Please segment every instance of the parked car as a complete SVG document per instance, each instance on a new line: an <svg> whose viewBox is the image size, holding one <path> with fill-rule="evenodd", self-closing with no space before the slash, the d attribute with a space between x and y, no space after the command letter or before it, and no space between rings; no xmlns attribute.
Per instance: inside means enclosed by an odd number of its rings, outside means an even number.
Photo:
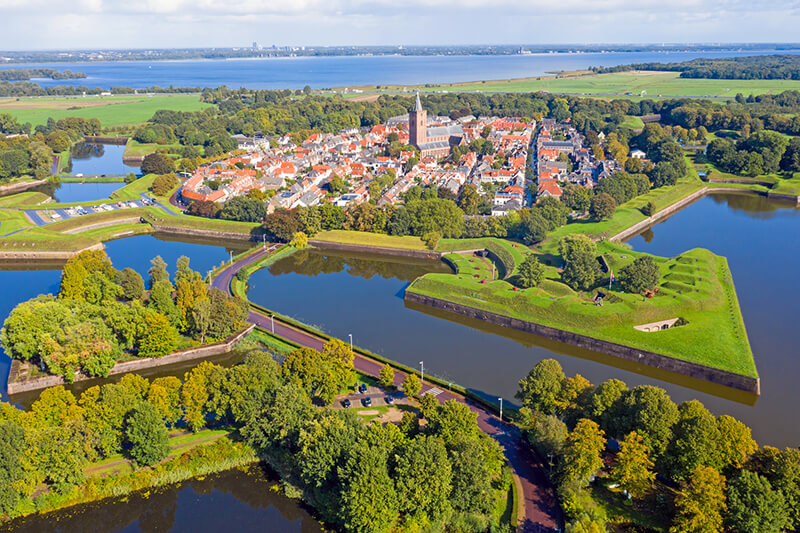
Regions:
<svg viewBox="0 0 800 533"><path fill-rule="evenodd" d="M393 396L386 396L385 398L385 402L387 405L391 405L394 404L394 400L395 401Z"/></svg>
<svg viewBox="0 0 800 533"><path fill-rule="evenodd" d="M351 407L351 401L349 398L345 398L342 402L342 406L345 408L347 408Z"/></svg>
<svg viewBox="0 0 800 533"><path fill-rule="evenodd" d="M370 407L372 404L371 399L369 396L362 398L362 405L365 407Z"/></svg>
<svg viewBox="0 0 800 533"><path fill-rule="evenodd" d="M363 383L361 383L358 388L358 392L363 394L364 393L365 393L367 389L367 385Z"/></svg>

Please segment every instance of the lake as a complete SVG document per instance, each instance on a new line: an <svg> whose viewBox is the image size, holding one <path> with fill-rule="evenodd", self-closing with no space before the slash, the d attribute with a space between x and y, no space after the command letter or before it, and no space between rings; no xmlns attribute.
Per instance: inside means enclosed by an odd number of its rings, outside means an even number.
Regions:
<svg viewBox="0 0 800 533"><path fill-rule="evenodd" d="M125 145L120 145L80 142L71 148L71 168L68 173L74 175L82 174L87 176L92 175L126 175L131 172L139 174L140 170L138 166L124 164L123 159Z"/></svg>
<svg viewBox="0 0 800 533"><path fill-rule="evenodd" d="M167 87L216 87L222 85L235 89L242 87L254 89L298 89L308 85L315 89L324 88L381 84L422 84L517 78L543 75L552 71L585 69L592 66L614 66L622 64L649 62L677 62L702 57L732 57L767 54L775 51L724 52L638 52L570 53L495 56L361 56L273 58L253 59L107 62L4 65L0 68L20 68L43 67L87 73L87 79L37 80L42 86L84 86L108 89L113 86L140 88L156 86ZM780 53L800 53L790 51Z"/></svg>
<svg viewBox="0 0 800 533"><path fill-rule="evenodd" d="M800 256L800 209L755 196L715 195L700 200L648 232L630 241L635 249L671 257L694 247L706 247L719 254L728 256L762 383L762 395L758 397L699 381L650 369L548 340L421 307L407 307L403 300L404 288L423 271L441 271L442 263L401 261L388 256L350 256L336 252L312 250L301 251L251 275L249 297L258 304L313 325L341 339L351 334L356 344L413 367L424 361L425 372L469 387L488 398L512 399L519 381L537 361L552 357L559 361L568 375L580 373L596 384L615 376L631 385L652 384L666 388L676 402L697 398L718 414L731 414L750 426L761 444L796 445L800 442L800 426L790 423L800 399L800 389L793 381L800 372L793 332L800 309L795 273Z"/></svg>

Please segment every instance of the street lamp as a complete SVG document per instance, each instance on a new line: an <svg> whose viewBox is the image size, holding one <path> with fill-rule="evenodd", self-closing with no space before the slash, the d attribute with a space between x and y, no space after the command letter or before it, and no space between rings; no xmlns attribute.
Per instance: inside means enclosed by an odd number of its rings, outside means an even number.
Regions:
<svg viewBox="0 0 800 533"><path fill-rule="evenodd" d="M500 403L500 408L499 417L501 422L502 422L503 404L503 399L502 397L498 398L498 399Z"/></svg>
<svg viewBox="0 0 800 533"><path fill-rule="evenodd" d="M420 361L419 363L421 371L421 383L424 383L424 368L423 361Z"/></svg>
<svg viewBox="0 0 800 533"><path fill-rule="evenodd" d="M272 333L274 336L275 331L274 326L274 314L272 314L271 317L271 327Z"/></svg>
<svg viewBox="0 0 800 533"><path fill-rule="evenodd" d="M348 334L350 343L350 349L352 353L353 351L353 339L352 334Z"/></svg>
<svg viewBox="0 0 800 533"><path fill-rule="evenodd" d="M547 454L549 462L550 470L550 475L552 475L552 468L553 462L552 464L553 454Z"/></svg>
<svg viewBox="0 0 800 533"><path fill-rule="evenodd" d="M230 263L232 266L233 260L233 255L232 250L229 251L230 259Z"/></svg>

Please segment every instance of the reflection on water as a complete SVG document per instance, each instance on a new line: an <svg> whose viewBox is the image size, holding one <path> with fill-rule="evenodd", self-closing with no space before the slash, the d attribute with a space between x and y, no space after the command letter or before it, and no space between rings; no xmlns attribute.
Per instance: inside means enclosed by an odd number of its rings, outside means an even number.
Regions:
<svg viewBox="0 0 800 533"><path fill-rule="evenodd" d="M800 207L796 202L792 202L770 199L765 196L749 193L726 193L724 194L713 194L709 196L715 203L724 205L729 208L735 211L739 211L747 214L750 218L766 220L782 214L787 210L792 211L797 211Z"/></svg>
<svg viewBox="0 0 800 533"><path fill-rule="evenodd" d="M139 175L140 171L139 166L128 165L123 162L123 157L126 145L118 145L82 142L73 146L71 150L71 159L69 173L74 174L95 175L123 175L133 172Z"/></svg>
<svg viewBox="0 0 800 533"><path fill-rule="evenodd" d="M67 533L130 531L157 532L180 531L272 531L306 533L323 533L323 528L299 503L269 489L278 476L255 465L244 469L233 470L163 488L137 492L123 498L114 498L39 515L30 516L5 524L2 529L17 532L57 531Z"/></svg>

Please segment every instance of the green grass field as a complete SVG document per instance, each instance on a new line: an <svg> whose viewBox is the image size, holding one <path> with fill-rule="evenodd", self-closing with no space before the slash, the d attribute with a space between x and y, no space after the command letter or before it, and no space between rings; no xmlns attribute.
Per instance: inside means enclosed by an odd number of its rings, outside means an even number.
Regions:
<svg viewBox="0 0 800 533"><path fill-rule="evenodd" d="M127 95L100 97L71 97L0 99L0 112L14 115L20 123L30 122L34 126L46 123L48 118L59 119L72 116L86 118L98 118L104 127L144 123L151 118L158 109L169 109L177 111L196 111L212 105L200 101L199 95L173 94L175 95L155 95L151 97L140 95Z"/></svg>
<svg viewBox="0 0 800 533"><path fill-rule="evenodd" d="M532 92L539 91L593 95L624 95L629 92L638 97L645 90L647 97L669 96L734 97L738 92L746 95L753 94L777 93L787 90L800 90L800 81L786 80L723 80L679 78L679 72L626 72L624 73L596 74L563 77L547 76L507 80L485 81L421 86L417 87L403 86L381 86L380 92L396 92L405 89L426 92L442 91L457 92ZM363 90L375 91L375 86L366 86Z"/></svg>
<svg viewBox="0 0 800 533"><path fill-rule="evenodd" d="M753 377L758 376L726 260L702 249L695 249L671 259L657 258L662 275L658 294L652 299L622 292L615 286L603 306L596 306L591 299L595 291L575 292L560 281L560 276L554 267L546 267L548 279L540 287L517 291L509 282L498 280L484 284L468 275L428 274L414 281L407 290L507 316L529 321ZM640 255L621 246L606 242L600 244L599 250L617 271ZM639 332L633 326L682 316L689 321L687 325L657 332Z"/></svg>

